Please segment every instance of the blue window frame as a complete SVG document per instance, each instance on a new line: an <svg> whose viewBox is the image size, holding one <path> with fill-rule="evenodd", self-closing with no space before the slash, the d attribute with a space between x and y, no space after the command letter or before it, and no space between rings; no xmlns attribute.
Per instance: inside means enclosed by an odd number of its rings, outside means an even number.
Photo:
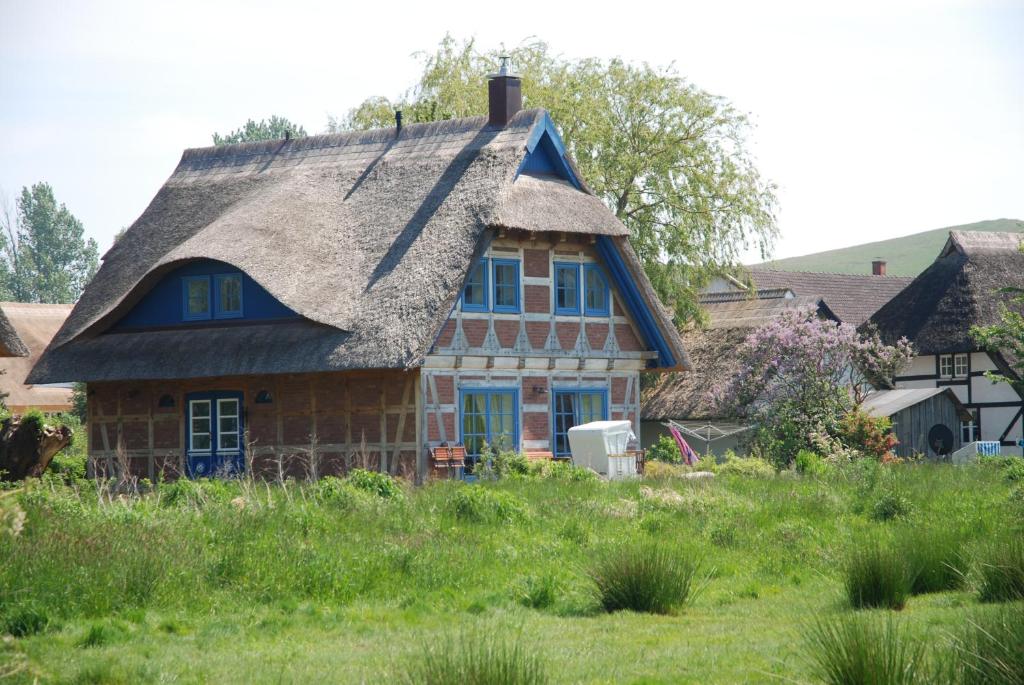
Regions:
<svg viewBox="0 0 1024 685"><path fill-rule="evenodd" d="M206 320L211 318L211 287L210 276L191 276L182 278L183 308L183 319L187 321Z"/></svg>
<svg viewBox="0 0 1024 685"><path fill-rule="evenodd" d="M519 261L512 259L491 259L492 269L492 281L493 285L492 310L499 313L520 313Z"/></svg>
<svg viewBox="0 0 1024 685"><path fill-rule="evenodd" d="M214 318L240 318L243 314L243 291L241 274L222 274L214 276Z"/></svg>
<svg viewBox="0 0 1024 685"><path fill-rule="evenodd" d="M472 473L474 465L479 461L481 452L485 442L497 451L518 449L519 413L518 390L505 388L501 389L484 388L476 389L460 389L460 420L462 441L467 453L467 473Z"/></svg>
<svg viewBox="0 0 1024 685"><path fill-rule="evenodd" d="M556 262L554 266L555 280L555 313L562 315L578 315L580 311L580 289L579 285L580 265L578 264Z"/></svg>
<svg viewBox="0 0 1024 685"><path fill-rule="evenodd" d="M243 394L239 391L190 393L186 397L186 455L187 475L191 477L205 477L240 473L245 467L243 436L244 432L244 413Z"/></svg>
<svg viewBox="0 0 1024 685"><path fill-rule="evenodd" d="M481 259L473 268L466 283L463 294L462 307L464 311L472 311L485 312L489 310L487 290L487 259Z"/></svg>
<svg viewBox="0 0 1024 685"><path fill-rule="evenodd" d="M569 428L594 421L608 420L608 392L606 388L575 388L573 389L555 389L553 393L553 422L554 429L553 450L555 457L570 457L571 453L568 437Z"/></svg>
<svg viewBox="0 0 1024 685"><path fill-rule="evenodd" d="M609 289L607 280L599 265L593 263L584 265L584 311L587 316L607 316L609 312Z"/></svg>

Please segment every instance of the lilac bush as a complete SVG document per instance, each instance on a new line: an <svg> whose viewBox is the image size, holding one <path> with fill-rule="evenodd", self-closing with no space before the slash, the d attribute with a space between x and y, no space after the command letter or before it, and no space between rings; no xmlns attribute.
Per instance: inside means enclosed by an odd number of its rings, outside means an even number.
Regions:
<svg viewBox="0 0 1024 685"><path fill-rule="evenodd" d="M838 438L840 419L858 405L871 387L891 388L895 374L909 362L913 355L911 344L903 338L894 346L885 345L874 330L861 336L853 326L819 318L813 307L790 309L750 334L735 352L740 363L736 374L711 390L715 402L723 413L746 418L759 424L756 445L778 464L788 464L800 449L814 449L824 435Z"/></svg>

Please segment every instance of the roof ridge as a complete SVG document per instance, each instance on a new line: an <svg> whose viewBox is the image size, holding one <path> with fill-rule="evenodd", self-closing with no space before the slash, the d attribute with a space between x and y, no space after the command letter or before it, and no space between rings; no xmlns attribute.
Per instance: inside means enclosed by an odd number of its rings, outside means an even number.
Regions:
<svg viewBox="0 0 1024 685"><path fill-rule="evenodd" d="M853 277L886 280L898 280L902 279L913 280L914 276L881 275L871 274L853 274L840 272L820 271L798 271L779 269L755 268L759 265L753 265L746 268L750 271L766 273L787 274L807 274L836 276Z"/></svg>

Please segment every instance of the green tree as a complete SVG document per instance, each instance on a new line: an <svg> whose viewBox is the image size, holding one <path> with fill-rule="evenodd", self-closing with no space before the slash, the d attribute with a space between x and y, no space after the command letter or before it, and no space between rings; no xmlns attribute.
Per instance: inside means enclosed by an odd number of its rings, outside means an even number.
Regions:
<svg viewBox="0 0 1024 685"><path fill-rule="evenodd" d="M24 302L70 303L75 302L98 268L98 245L92 238L85 239L83 225L62 203L58 205L51 186L43 181L21 191L14 213L4 211L3 218L3 236L0 241L0 289L5 297Z"/></svg>
<svg viewBox="0 0 1024 685"><path fill-rule="evenodd" d="M999 353L1007 361L1018 376L1018 380L1000 373L986 372L986 376L993 380L1008 383L1019 393L1024 394L1024 381L1019 379L1024 379L1024 289L1017 287L1005 287L998 292L1010 295L1009 302L1000 305L1000 323L981 327L977 326L971 327L971 334L982 348L994 353Z"/></svg>
<svg viewBox="0 0 1024 685"><path fill-rule="evenodd" d="M237 143L282 139L287 137L298 138L307 136L305 129L301 126L293 123L284 117L272 115L269 120L260 120L259 122L249 119L242 127L223 136L215 132L212 137L215 145L219 146Z"/></svg>
<svg viewBox="0 0 1024 685"><path fill-rule="evenodd" d="M671 67L658 68L612 60L589 59L569 60L553 55L545 42L533 42L508 51L515 72L522 77L524 106L546 108L560 127L563 139L590 187L631 230L631 240L660 296L675 309L679 321L698 315L696 293L713 275L735 268L745 250L755 249L767 257L777 235L774 186L761 177L746 144L751 125L745 116L724 99L691 85ZM472 40L460 43L448 35L433 54L421 55L424 67L418 83L394 101L381 96L370 98L339 119L329 118L331 132L393 126L394 110L401 109L408 123L484 114L487 110L486 75L498 71L500 51L480 52Z"/></svg>

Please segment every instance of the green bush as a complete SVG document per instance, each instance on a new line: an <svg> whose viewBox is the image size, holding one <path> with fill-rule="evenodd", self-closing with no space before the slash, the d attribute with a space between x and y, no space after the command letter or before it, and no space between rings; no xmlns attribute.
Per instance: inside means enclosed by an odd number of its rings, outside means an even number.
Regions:
<svg viewBox="0 0 1024 685"><path fill-rule="evenodd" d="M180 478L174 481L160 484L158 490L161 504L168 507L201 507L209 503L226 502L239 494L236 485L221 479L196 479Z"/></svg>
<svg viewBox="0 0 1024 685"><path fill-rule="evenodd" d="M358 490L343 479L332 476L326 476L315 482L312 486L312 492L320 502L342 509L348 509L354 507L357 503L361 494L365 497L366 491Z"/></svg>
<svg viewBox="0 0 1024 685"><path fill-rule="evenodd" d="M462 635L446 636L431 640L407 662L402 680L411 685L542 685L549 682L544 661L534 650L526 649L519 641L511 641L504 637L507 631L497 631L492 629L479 631L483 637Z"/></svg>
<svg viewBox="0 0 1024 685"><path fill-rule="evenodd" d="M795 465L796 471L803 475L817 477L825 475L828 470L827 463L817 454L808 450L801 450L796 454Z"/></svg>
<svg viewBox="0 0 1024 685"><path fill-rule="evenodd" d="M876 541L869 541L855 546L847 561L845 571L845 590L850 605L856 609L875 608L902 609L909 593L909 580L906 567L901 557L895 550Z"/></svg>
<svg viewBox="0 0 1024 685"><path fill-rule="evenodd" d="M348 475L345 480L350 486L384 499L401 499L404 493L399 485L390 475L356 468L352 470Z"/></svg>
<svg viewBox="0 0 1024 685"><path fill-rule="evenodd" d="M813 674L818 681L832 685L907 685L932 682L926 672L924 642L910 638L889 616L883 622L872 616L848 615L820 619L809 628L806 637Z"/></svg>
<svg viewBox="0 0 1024 685"><path fill-rule="evenodd" d="M1004 468L1004 477L1008 482L1015 483L1020 483L1024 482L1024 459L1020 458L1012 458L1011 463Z"/></svg>
<svg viewBox="0 0 1024 685"><path fill-rule="evenodd" d="M606 612L625 610L658 614L672 614L694 599L697 589L695 582L700 565L698 561L666 546L650 543L635 543L609 549L595 558L589 569L589 575L596 588L598 601Z"/></svg>
<svg viewBox="0 0 1024 685"><path fill-rule="evenodd" d="M678 464L682 462L682 456L678 446L673 438L667 435L662 435L654 445L647 449L646 454L647 460L667 463L672 464Z"/></svg>
<svg viewBox="0 0 1024 685"><path fill-rule="evenodd" d="M998 602L1024 599L1024 541L1015 538L997 542L989 546L979 560L978 569L980 578L979 595L982 602Z"/></svg>
<svg viewBox="0 0 1024 685"><path fill-rule="evenodd" d="M870 514L872 519L878 521L887 521L895 519L908 517L913 512L913 504L898 488L890 487L882 491L872 504Z"/></svg>
<svg viewBox="0 0 1024 685"><path fill-rule="evenodd" d="M477 523L510 523L525 518L526 511L524 503L512 494L480 485L467 485L457 489L450 499L450 505L455 516L462 521Z"/></svg>
<svg viewBox="0 0 1024 685"><path fill-rule="evenodd" d="M6 609L4 614L0 615L0 634L7 634L17 638L26 637L44 632L50 626L51 620L45 609L33 604L13 605Z"/></svg>
<svg viewBox="0 0 1024 685"><path fill-rule="evenodd" d="M965 584L969 563L960 536L954 532L915 528L907 528L898 539L897 546L902 552L910 581L910 591L913 595L962 589Z"/></svg>
<svg viewBox="0 0 1024 685"><path fill-rule="evenodd" d="M1024 685L1024 605L1009 605L999 610L980 613L967 622L955 641L953 676L950 680L965 685L982 685L1003 684Z"/></svg>
<svg viewBox="0 0 1024 685"><path fill-rule="evenodd" d="M511 451L502 451L493 459L493 469L496 475L500 478L507 478L527 476L529 473L529 461L523 454Z"/></svg>
<svg viewBox="0 0 1024 685"><path fill-rule="evenodd" d="M717 467L717 473L724 475L733 475L752 478L771 478L775 476L776 470L769 462L763 459L755 457L735 457L728 460Z"/></svg>
<svg viewBox="0 0 1024 685"><path fill-rule="evenodd" d="M585 482L599 480L599 475L588 468L575 466L570 462L562 460L542 460L529 463L529 471L530 475L537 478L574 482Z"/></svg>

